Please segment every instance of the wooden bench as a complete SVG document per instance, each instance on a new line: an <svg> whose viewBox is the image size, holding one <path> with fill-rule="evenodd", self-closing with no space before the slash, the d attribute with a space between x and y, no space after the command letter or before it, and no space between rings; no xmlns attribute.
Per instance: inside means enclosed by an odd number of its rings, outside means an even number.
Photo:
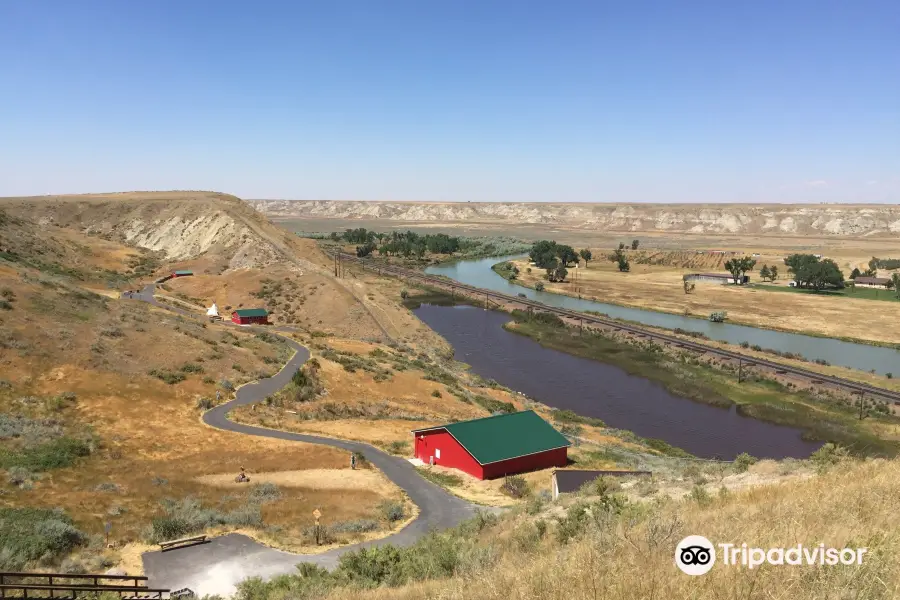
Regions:
<svg viewBox="0 0 900 600"><path fill-rule="evenodd" d="M161 551L166 551L206 543L208 542L206 534L202 535L186 538L161 542L159 544Z"/></svg>

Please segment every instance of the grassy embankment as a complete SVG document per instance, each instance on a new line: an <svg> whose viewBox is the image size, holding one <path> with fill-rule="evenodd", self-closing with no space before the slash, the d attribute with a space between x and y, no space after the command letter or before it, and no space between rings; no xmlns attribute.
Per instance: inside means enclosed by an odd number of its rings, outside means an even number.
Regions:
<svg viewBox="0 0 900 600"><path fill-rule="evenodd" d="M860 454L894 456L900 451L900 446L894 438L900 420L893 416L874 414L863 420L858 420L858 410L845 401L821 395L817 397L787 387L747 371L747 378L739 385L730 367L712 368L685 351L674 355L664 352L661 346L647 341L632 345L597 332L586 332L581 335L552 318L530 318L524 313L515 311L516 320L507 325L507 330L533 338L544 346L579 356L616 365L629 373L658 381L674 394L694 400L718 406L735 406L740 414L779 424L803 429L805 438L839 443Z"/></svg>
<svg viewBox="0 0 900 600"><path fill-rule="evenodd" d="M747 288L768 291L784 292L805 295L834 298L851 298L871 300L895 302L900 300L894 290L849 286L842 289L825 289L819 291L812 289L769 284L750 284Z"/></svg>
<svg viewBox="0 0 900 600"><path fill-rule="evenodd" d="M549 282L542 268L529 267L526 259L499 263L491 269L512 283L534 289L540 284L544 286L544 291L602 302L606 304L646 310L705 320L711 312L723 310L728 313L728 322L760 328L884 347L898 347L896 341L900 328L890 312L880 310L867 300L887 300L888 291L861 289L839 296L779 286L758 284L747 286L701 284L690 294L684 294L682 277L688 270L666 266L632 263L631 272L621 274L612 263L597 259L578 270L577 289L573 281L571 268L565 282ZM759 296L773 290L794 292L783 302L772 302ZM514 266L517 270L516 277L510 278Z"/></svg>
<svg viewBox="0 0 900 600"><path fill-rule="evenodd" d="M427 536L409 548L372 548L344 554L333 573L311 565L300 565L299 572L265 582L255 578L240 584L236 600L330 599L335 600L423 600L427 598L465 598L473 600L603 598L626 600L637 598L844 598L891 599L900 593L900 533L894 525L895 511L888 499L900 493L900 461L853 461L823 450L808 465L818 473L751 490L721 488L709 494L699 485L680 501L651 494L652 488L666 483L654 480L621 483L604 481L551 504L541 495L532 496L525 505L500 517L482 514L452 530ZM720 561L702 578L685 577L673 563L673 550L679 541L690 534L703 535L717 544L729 542L763 548L792 546L869 548L861 565L764 567L755 569L725 566ZM758 476L753 466L746 475Z"/></svg>

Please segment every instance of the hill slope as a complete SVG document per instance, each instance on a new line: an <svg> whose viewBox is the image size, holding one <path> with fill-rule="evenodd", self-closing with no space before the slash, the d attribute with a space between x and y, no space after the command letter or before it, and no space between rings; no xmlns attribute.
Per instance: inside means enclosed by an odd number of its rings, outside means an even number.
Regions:
<svg viewBox="0 0 900 600"><path fill-rule="evenodd" d="M0 210L14 217L29 218L44 227L56 226L162 253L167 261L182 261L202 258L222 270L246 267L259 267L284 260L292 255L287 249L292 237L270 224L264 217L234 196L210 192L128 192L130 193L12 198L0 198Z"/></svg>
<svg viewBox="0 0 900 600"><path fill-rule="evenodd" d="M472 222L522 224L545 224L567 227L629 232L682 232L696 234L736 234L848 236L891 236L900 231L900 207L888 205L823 205L677 204L507 203L443 203L409 202L249 200L249 204L267 216L277 218L304 218L379 219L416 222Z"/></svg>

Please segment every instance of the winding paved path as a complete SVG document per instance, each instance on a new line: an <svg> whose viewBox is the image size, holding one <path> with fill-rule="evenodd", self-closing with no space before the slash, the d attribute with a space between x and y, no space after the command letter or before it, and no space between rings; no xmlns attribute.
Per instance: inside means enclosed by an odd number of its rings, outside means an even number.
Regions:
<svg viewBox="0 0 900 600"><path fill-rule="evenodd" d="M292 441L321 444L360 453L407 494L420 510L417 518L401 530L382 539L337 548L321 554L305 555L293 554L269 548L243 535L231 534L212 539L210 543L166 552L155 551L142 554L145 574L149 577L149 587L173 589L189 588L201 596L207 594L230 595L239 581L252 576L267 578L279 574L293 572L298 563L311 562L330 569L335 566L340 555L350 550L389 543L400 546L412 544L431 530L451 527L474 514L475 506L452 495L421 477L407 460L390 455L368 444L256 427L230 421L226 416L232 408L258 402L287 385L293 374L309 357L309 351L294 340L277 335L296 352L281 370L270 378L247 384L238 389L234 399L204 413L201 420L209 426L235 433ZM153 296L155 286L149 284L140 293L128 296L192 318L203 318L197 314L158 302ZM291 331L286 328L275 328L281 331Z"/></svg>

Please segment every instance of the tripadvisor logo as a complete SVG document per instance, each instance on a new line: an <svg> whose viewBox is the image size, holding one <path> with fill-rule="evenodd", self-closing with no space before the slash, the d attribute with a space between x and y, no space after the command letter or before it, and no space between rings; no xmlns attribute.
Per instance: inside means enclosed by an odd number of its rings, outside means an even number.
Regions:
<svg viewBox="0 0 900 600"><path fill-rule="evenodd" d="M679 569L685 573L693 576L705 574L711 570L717 559L717 546L721 563L728 566L744 567L751 570L764 564L775 565L811 566L862 565L863 556L868 552L868 548L826 548L824 543L810 547L800 544L786 548L772 548L766 549L749 546L745 543L739 544L722 543L715 545L703 536L692 535L683 539L675 548L675 562Z"/></svg>

